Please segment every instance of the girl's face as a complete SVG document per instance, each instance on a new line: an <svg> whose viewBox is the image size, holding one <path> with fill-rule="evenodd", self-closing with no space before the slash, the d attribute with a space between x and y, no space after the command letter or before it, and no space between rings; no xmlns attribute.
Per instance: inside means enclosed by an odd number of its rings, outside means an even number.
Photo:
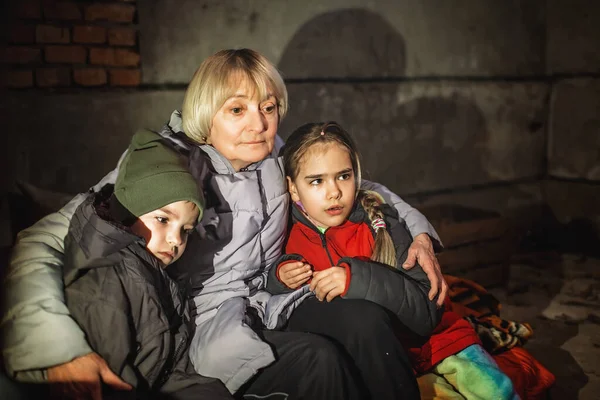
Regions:
<svg viewBox="0 0 600 400"><path fill-rule="evenodd" d="M277 99L272 95L265 99L256 98L254 87L244 78L234 95L226 100L222 107L218 110L213 119L209 139L210 144L226 158L230 161L236 171L246 167L251 164L265 159L273 150L279 119L278 112Z"/></svg>
<svg viewBox="0 0 600 400"><path fill-rule="evenodd" d="M328 143L326 144L317 144L308 150L299 163L299 171L294 182L288 176L289 191L294 202L300 201L307 215L315 225L325 228L341 225L348 217L354 204L356 191L355 177L349 152L345 147L336 143Z"/></svg>
<svg viewBox="0 0 600 400"><path fill-rule="evenodd" d="M132 226L133 233L144 238L146 242L146 249L166 266L174 262L181 257L187 245L188 236L193 230L197 222L199 211L195 203L187 201L178 201L140 216Z"/></svg>

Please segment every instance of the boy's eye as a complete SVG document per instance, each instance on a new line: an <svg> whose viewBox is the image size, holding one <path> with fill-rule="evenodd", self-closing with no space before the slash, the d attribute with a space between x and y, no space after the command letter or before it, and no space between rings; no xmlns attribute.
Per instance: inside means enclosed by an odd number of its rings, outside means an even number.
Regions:
<svg viewBox="0 0 600 400"><path fill-rule="evenodd" d="M166 224L168 222L168 218L159 216L157 216L156 219L159 223L164 224Z"/></svg>

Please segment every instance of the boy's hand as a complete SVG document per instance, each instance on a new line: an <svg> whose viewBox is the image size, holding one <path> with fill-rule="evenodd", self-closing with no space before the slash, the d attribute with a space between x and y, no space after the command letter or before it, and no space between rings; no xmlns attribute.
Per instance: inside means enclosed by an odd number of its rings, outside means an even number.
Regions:
<svg viewBox="0 0 600 400"><path fill-rule="evenodd" d="M329 302L346 291L346 286L347 272L345 268L337 266L334 266L325 270L316 272L313 274L313 278L310 284L310 290L314 292L318 300Z"/></svg>
<svg viewBox="0 0 600 400"><path fill-rule="evenodd" d="M101 385L103 383L117 390L131 390L132 386L121 380L116 374L114 374L110 369L105 360L96 353L91 353L76 358L69 362L49 368L47 371L47 380L50 385L51 397L58 399L69 399L76 400L83 399L102 400L102 394Z"/></svg>
<svg viewBox="0 0 600 400"><path fill-rule="evenodd" d="M430 238L425 232L415 237L408 251L408 256L406 262L401 266L405 269L411 269L417 261L429 279L431 284L431 288L429 294L429 299L433 300L435 296L439 293L437 303L438 307L442 307L447 294L448 286L443 277L440 265L434 252L432 242Z"/></svg>
<svg viewBox="0 0 600 400"><path fill-rule="evenodd" d="M313 274L310 264L305 263L301 261L296 261L292 262L288 262L281 266L278 271L278 275L281 282L291 289L296 289L303 285L310 279Z"/></svg>

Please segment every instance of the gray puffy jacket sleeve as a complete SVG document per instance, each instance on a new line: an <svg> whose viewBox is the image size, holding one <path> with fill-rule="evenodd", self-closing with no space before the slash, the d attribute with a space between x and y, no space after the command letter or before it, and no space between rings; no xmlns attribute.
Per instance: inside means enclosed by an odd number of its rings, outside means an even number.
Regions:
<svg viewBox="0 0 600 400"><path fill-rule="evenodd" d="M440 321L443 309L437 309L436 300L429 300L428 295L430 284L428 277L419 265L415 265L411 270L405 270L401 268L396 269L374 261L345 257L340 260L338 264L346 263L350 267L351 275L350 284L344 298L365 299L379 304L395 314L404 325L419 336L429 336ZM397 265L401 265L406 260L408 249L412 241L403 221L393 217L389 209L386 213L386 223L395 245L397 254Z"/></svg>
<svg viewBox="0 0 600 400"><path fill-rule="evenodd" d="M427 233L432 240L434 251L441 251L443 248L443 244L434 228L424 215L416 209L411 206L390 190L386 186L363 179L361 182L361 189L374 191L378 193L384 198L385 202L395 208L400 218L406 222L406 226L410 232L413 238L422 233Z"/></svg>
<svg viewBox="0 0 600 400"><path fill-rule="evenodd" d="M88 193L82 193L75 197L59 211L45 217L32 226L20 232L13 250L3 284L4 294L3 310L0 328L3 337L2 354L6 369L9 376L21 381L38 382L45 380L45 368L69 362L75 358L92 352L83 332L71 317L65 302L63 276L64 239L68 231L70 220L79 204L85 199ZM89 191L96 191L106 184L115 182L117 170L114 170Z"/></svg>

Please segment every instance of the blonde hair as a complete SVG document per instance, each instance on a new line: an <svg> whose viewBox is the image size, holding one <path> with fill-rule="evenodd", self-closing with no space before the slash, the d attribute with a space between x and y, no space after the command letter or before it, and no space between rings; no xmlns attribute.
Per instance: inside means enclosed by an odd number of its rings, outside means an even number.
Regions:
<svg viewBox="0 0 600 400"><path fill-rule="evenodd" d="M308 123L298 128L289 136L283 149L283 157L285 174L293 181L297 178L303 158L314 145L321 144L337 143L348 151L354 172L357 197L365 211L375 233L375 242L371 260L396 268L396 252L394 243L386 227L380 224L385 221L381 207L385 202L378 193L370 191L360 190L361 174L360 156L356 146L350 135L337 122L328 122L326 123Z"/></svg>
<svg viewBox="0 0 600 400"><path fill-rule="evenodd" d="M185 134L193 140L201 144L206 144L209 137L213 119L215 115L227 99L234 95L239 83L246 78L253 85L260 99L265 99L272 94L277 100L279 123L285 117L288 107L288 95L283 79L275 66L261 54L251 49L230 49L222 50L207 58L196 71L185 93L182 109L182 123Z"/></svg>
<svg viewBox="0 0 600 400"><path fill-rule="evenodd" d="M386 226L375 226L378 219L384 220L384 215L381 206L385 203L382 197L376 192L364 190L360 190L358 198L370 221L375 232L375 240L373 252L371 256L371 260L396 268L397 267L396 252L395 246Z"/></svg>

